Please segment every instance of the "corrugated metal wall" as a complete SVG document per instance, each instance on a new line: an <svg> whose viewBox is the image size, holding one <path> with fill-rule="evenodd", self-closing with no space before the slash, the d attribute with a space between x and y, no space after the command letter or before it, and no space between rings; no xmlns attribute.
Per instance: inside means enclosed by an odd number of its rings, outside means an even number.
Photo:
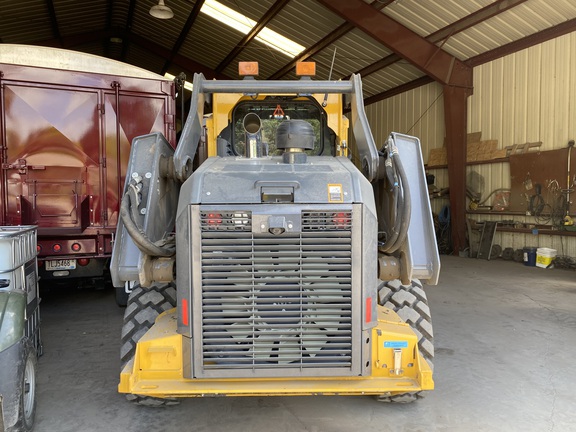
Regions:
<svg viewBox="0 0 576 432"><path fill-rule="evenodd" d="M420 139L425 163L427 162L430 149L443 147L444 143L445 128L444 123L444 110L442 86L436 83L432 83L365 107L366 112L377 146L381 145L385 140L390 132L398 132L416 136ZM436 185L440 188L448 186L448 177L446 169L432 169L427 171L436 176ZM448 199L434 199L431 204L435 213L441 212L442 207L448 203Z"/></svg>
<svg viewBox="0 0 576 432"><path fill-rule="evenodd" d="M576 33L572 33L474 68L474 94L468 99L468 132L482 132L482 140L497 139L500 148L514 144L542 141L542 150L565 148L569 139L576 138ZM381 143L390 131L404 132L421 138L425 162L431 148L443 147L444 133L444 120L442 86L433 83L366 107L366 111L377 143ZM495 242L504 247L520 248L524 246L550 247L556 249L558 253L576 257L576 237L568 237L510 233L497 233ZM474 170L485 178L484 197L496 188L510 187L509 163L468 166L467 172ZM534 223L533 218L526 216L496 215L471 215L475 220L492 220L513 219L519 222ZM447 169L435 169L428 171L436 176L436 186L440 188L448 186ZM438 212L449 202L445 199L434 199L433 211Z"/></svg>

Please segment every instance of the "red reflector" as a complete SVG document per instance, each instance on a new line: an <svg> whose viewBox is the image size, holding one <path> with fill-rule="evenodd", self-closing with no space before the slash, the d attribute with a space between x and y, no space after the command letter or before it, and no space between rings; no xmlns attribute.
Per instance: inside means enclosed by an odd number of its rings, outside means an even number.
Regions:
<svg viewBox="0 0 576 432"><path fill-rule="evenodd" d="M372 320L372 297L368 297L366 300L366 311L365 315L366 319L366 323L370 323Z"/></svg>
<svg viewBox="0 0 576 432"><path fill-rule="evenodd" d="M209 225L219 225L222 223L222 219L220 214L218 213L209 213L207 216L207 221Z"/></svg>
<svg viewBox="0 0 576 432"><path fill-rule="evenodd" d="M52 248L54 253L55 251L56 253L61 251L62 249L61 245L59 244L54 244Z"/></svg>
<svg viewBox="0 0 576 432"><path fill-rule="evenodd" d="M183 325L188 326L189 324L188 305L188 300L186 299L182 299L182 321Z"/></svg>
<svg viewBox="0 0 576 432"><path fill-rule="evenodd" d="M73 243L71 247L72 250L76 252L80 251L81 249L81 245L78 243Z"/></svg>
<svg viewBox="0 0 576 432"><path fill-rule="evenodd" d="M89 264L90 260L91 259L85 258L81 258L77 260L77 261L80 266L85 266Z"/></svg>

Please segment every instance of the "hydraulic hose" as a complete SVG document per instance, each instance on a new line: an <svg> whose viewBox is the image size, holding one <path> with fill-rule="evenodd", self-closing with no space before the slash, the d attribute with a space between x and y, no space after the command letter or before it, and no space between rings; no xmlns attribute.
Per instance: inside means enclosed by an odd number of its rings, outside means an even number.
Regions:
<svg viewBox="0 0 576 432"><path fill-rule="evenodd" d="M402 209L400 214L396 217L400 219L400 229L396 241L391 246L390 253L397 251L406 241L409 226L411 217L411 194L405 170L396 150L393 156L393 160L395 164L399 177L402 189Z"/></svg>
<svg viewBox="0 0 576 432"><path fill-rule="evenodd" d="M383 246L381 246L381 251L388 252L393 244L395 244L399 234L400 227L399 208L398 204L400 203L402 198L400 194L400 185L394 166L393 168L392 155L389 153L385 161L385 168L388 181L391 187L392 197L392 206L394 209L394 213L391 218L392 220L389 226L390 231L387 234L387 239Z"/></svg>
<svg viewBox="0 0 576 432"><path fill-rule="evenodd" d="M133 188L129 187L127 192L124 195L121 202L120 215L122 221L128 233L140 251L148 255L152 256L169 257L175 254L175 248L163 247L158 245L150 240L142 229L134 221L131 216L131 210L137 200L136 193Z"/></svg>
<svg viewBox="0 0 576 432"><path fill-rule="evenodd" d="M394 221L391 231L385 243L379 248L382 252L391 253L397 251L406 240L411 214L411 195L405 170L399 157L397 149L392 139L390 137L387 143L388 155L385 165L387 178L392 187L393 195Z"/></svg>
<svg viewBox="0 0 576 432"><path fill-rule="evenodd" d="M139 191L136 186L131 182L128 187L130 187L126 194L129 194L130 202L129 204L131 219L139 231L143 231L141 226L138 221L139 217L138 207L140 203L140 200L138 196Z"/></svg>
<svg viewBox="0 0 576 432"><path fill-rule="evenodd" d="M486 198L477 204L480 206L481 206L485 204L489 199L490 197L496 193L503 191L506 192L508 192L512 189L506 188L499 188L494 190L493 190Z"/></svg>

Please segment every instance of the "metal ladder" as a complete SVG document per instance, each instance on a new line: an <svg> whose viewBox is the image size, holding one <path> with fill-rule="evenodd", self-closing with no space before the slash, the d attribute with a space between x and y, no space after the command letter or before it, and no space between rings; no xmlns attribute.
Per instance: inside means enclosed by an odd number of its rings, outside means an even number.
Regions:
<svg viewBox="0 0 576 432"><path fill-rule="evenodd" d="M490 260L490 257L495 235L497 228L498 222L490 221L485 221L481 232L478 251L476 258Z"/></svg>

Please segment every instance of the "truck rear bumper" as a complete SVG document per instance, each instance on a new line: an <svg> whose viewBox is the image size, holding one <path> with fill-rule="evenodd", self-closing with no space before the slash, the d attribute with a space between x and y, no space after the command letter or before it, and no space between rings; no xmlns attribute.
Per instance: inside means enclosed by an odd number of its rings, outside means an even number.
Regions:
<svg viewBox="0 0 576 432"><path fill-rule="evenodd" d="M418 351L416 343L416 337L407 324L403 323L396 314L388 309L380 307L377 327L373 331L372 346L372 372L370 376L284 378L224 379L188 379L183 377L183 359L182 336L176 333L176 310L171 310L159 316L154 326L142 337L137 346L135 358L124 367L120 377L119 392L158 397L210 397L233 396L278 396L301 395L383 395L388 396L424 390L432 390L434 386L430 366ZM385 348L386 344L396 340L408 345L401 356L401 364L394 365L394 350L398 359L398 349Z"/></svg>
<svg viewBox="0 0 576 432"><path fill-rule="evenodd" d="M103 277L105 273L104 271L106 262L108 261L109 257L94 257L72 256L67 256L66 260L74 262L75 269L52 271L46 270L45 262L52 259L56 260L61 258L57 257L45 257L40 260L45 263L38 268L40 279L45 280L73 279L76 278L94 278ZM88 258L89 260L88 264L84 265L80 265L78 261L82 258Z"/></svg>

